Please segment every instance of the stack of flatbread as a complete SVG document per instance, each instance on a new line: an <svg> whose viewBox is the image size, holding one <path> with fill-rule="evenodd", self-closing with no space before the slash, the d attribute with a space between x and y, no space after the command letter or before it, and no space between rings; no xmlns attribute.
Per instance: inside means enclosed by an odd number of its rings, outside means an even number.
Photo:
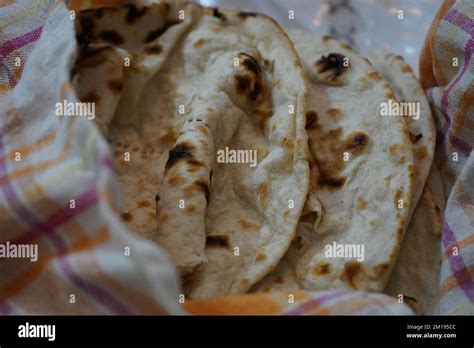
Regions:
<svg viewBox="0 0 474 348"><path fill-rule="evenodd" d="M429 105L411 69L398 56L376 57L371 61L358 55L347 45L328 37L318 38L300 30L287 33L269 17L244 11L202 7L194 4L163 2L147 6L134 5L81 11L77 17L78 58L70 74L80 101L95 103L95 121L109 142L116 161L116 172L123 191L122 218L131 230L163 246L181 273L185 293L190 299L249 292L344 289L384 291L409 303L421 313L436 312L439 259L439 227L443 201L436 169L431 167L434 149L435 133ZM394 105L417 105L417 114L385 115L381 110Z"/></svg>

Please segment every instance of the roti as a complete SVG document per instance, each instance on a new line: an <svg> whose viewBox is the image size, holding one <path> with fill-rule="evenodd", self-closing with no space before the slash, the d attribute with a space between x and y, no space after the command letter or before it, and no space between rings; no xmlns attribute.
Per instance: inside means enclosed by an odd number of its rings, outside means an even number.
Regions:
<svg viewBox="0 0 474 348"><path fill-rule="evenodd" d="M418 314L435 314L439 300L439 280L441 256L440 243L442 220L440 207L442 199L435 199L439 194L437 188L442 186L436 183L438 176L436 165L432 167L429 179L429 175L434 156L436 131L429 104L424 92L410 67L404 61L402 57L391 54L381 57L373 58L374 66L387 78L401 103L418 103L418 115L411 115L404 118L410 133L410 138L414 148L414 184L410 220L403 243L392 274L388 282L385 292L396 297L403 295L405 301L411 304Z"/></svg>
<svg viewBox="0 0 474 348"><path fill-rule="evenodd" d="M306 84L300 61L288 37L273 20L254 13L216 9L205 9L195 4L161 3L149 7L131 6L84 11L78 15L82 30L79 34L83 53L80 61L93 60L86 64L77 64L75 71L76 88L83 100L92 97L98 105L97 122L107 136L115 156L118 176L125 198L121 216L130 229L155 241L166 249L184 278L187 296L197 298L245 292L274 268L293 240L309 187L309 171L305 113ZM88 76L100 75L108 81L89 80Z"/></svg>
<svg viewBox="0 0 474 348"><path fill-rule="evenodd" d="M306 204L311 207L321 206L317 216L315 212L303 216L299 224L297 234L284 260L272 274L255 287L252 291L291 290L301 288L313 290L339 289L343 288L361 290L382 291L393 267L403 239L410 208L413 186L413 149L404 120L400 117L386 117L381 115L382 104L398 100L385 78L375 70L369 61L355 54L348 46L328 37L319 39L306 32L292 30L290 34L302 60L308 83L308 90L306 118L311 162L310 194Z"/></svg>
<svg viewBox="0 0 474 348"><path fill-rule="evenodd" d="M406 115L403 118L409 130L410 138L414 148L414 184L412 202L409 214L410 218L422 194L425 183L433 161L435 146L436 130L432 116L430 106L424 91L415 76L410 66L404 61L403 57L392 54L376 57L371 59L376 69L388 80L400 103L413 105L412 111L417 111L416 114Z"/></svg>

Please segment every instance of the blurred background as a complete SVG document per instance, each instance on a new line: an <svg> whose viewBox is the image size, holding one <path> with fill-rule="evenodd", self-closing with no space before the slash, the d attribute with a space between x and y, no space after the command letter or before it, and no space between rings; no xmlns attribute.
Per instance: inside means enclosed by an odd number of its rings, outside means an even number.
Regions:
<svg viewBox="0 0 474 348"><path fill-rule="evenodd" d="M392 52L403 56L418 75L418 59L425 38L431 23L435 16L443 0L195 0L202 5L235 8L241 8L264 13L272 17L285 28L295 27L312 31L318 35L331 35L347 42L358 52L365 56L381 54ZM294 19L288 18L294 13Z"/></svg>

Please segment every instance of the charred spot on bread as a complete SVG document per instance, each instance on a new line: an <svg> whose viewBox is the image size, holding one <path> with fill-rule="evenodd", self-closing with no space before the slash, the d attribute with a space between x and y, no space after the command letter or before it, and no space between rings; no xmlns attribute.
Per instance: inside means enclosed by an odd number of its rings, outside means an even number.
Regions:
<svg viewBox="0 0 474 348"><path fill-rule="evenodd" d="M311 111L313 110L306 112L306 128L309 129L318 128L318 115L316 111Z"/></svg>
<svg viewBox="0 0 474 348"><path fill-rule="evenodd" d="M125 213L127 212L121 214L121 219L124 221L128 222L133 220L133 216L129 213Z"/></svg>
<svg viewBox="0 0 474 348"><path fill-rule="evenodd" d="M117 32L113 30L105 30L101 32L100 37L102 40L110 43L114 45L120 45L124 43L124 40L122 36Z"/></svg>
<svg viewBox="0 0 474 348"><path fill-rule="evenodd" d="M81 51L83 51L89 44L91 40L93 34L94 24L94 19L89 15L81 15L78 22L76 22L76 40L78 43Z"/></svg>
<svg viewBox="0 0 474 348"><path fill-rule="evenodd" d="M412 144L416 144L421 138L422 140L423 135L424 134L420 133L416 135L415 135L410 132L409 134L410 140Z"/></svg>
<svg viewBox="0 0 474 348"><path fill-rule="evenodd" d="M177 144L176 144L174 148L169 151L169 156L165 166L166 171L167 170L169 169L173 166L180 161L185 160L192 159L193 157L192 151L194 150L194 146L191 144L186 142L182 142Z"/></svg>
<svg viewBox="0 0 474 348"><path fill-rule="evenodd" d="M235 76L236 84L236 89L238 94L246 94L248 98L252 101L256 100L261 91L261 84L259 80L255 80L255 82L250 76L244 75L237 75Z"/></svg>
<svg viewBox="0 0 474 348"><path fill-rule="evenodd" d="M241 94L245 93L250 87L252 82L250 77L241 75L240 75L235 76L235 77L237 84L237 92Z"/></svg>
<svg viewBox="0 0 474 348"><path fill-rule="evenodd" d="M146 12L147 11L147 7L140 7L133 4L128 6L128 10L126 16L126 22L130 24L134 22L139 18L143 16Z"/></svg>
<svg viewBox="0 0 474 348"><path fill-rule="evenodd" d="M365 149L369 142L369 138L367 134L363 132L351 132L347 138L346 143L346 149L354 154L359 154Z"/></svg>
<svg viewBox="0 0 474 348"><path fill-rule="evenodd" d="M159 44L155 45L147 46L145 48L145 53L150 54L155 54L153 55L160 54L162 51L163 47Z"/></svg>
<svg viewBox="0 0 474 348"><path fill-rule="evenodd" d="M203 180L197 180L192 184L201 190L205 195L206 201L208 205L209 203L210 195L210 191L208 183Z"/></svg>
<svg viewBox="0 0 474 348"><path fill-rule="evenodd" d="M238 55L239 63L245 68L245 72L242 74L234 76L236 83L236 90L238 94L245 94L250 101L255 101L262 92L262 71L260 66L258 62L255 58L248 54L241 51Z"/></svg>
<svg viewBox="0 0 474 348"><path fill-rule="evenodd" d="M107 84L110 90L115 93L119 93L121 92L123 88L123 84L121 80L119 79L117 80L111 80L107 82Z"/></svg>
<svg viewBox="0 0 474 348"><path fill-rule="evenodd" d="M318 77L323 81L329 84L338 84L342 83L345 75L349 68L345 66L344 61L346 57L344 55L337 53L331 53L327 56L322 56L315 64Z"/></svg>
<svg viewBox="0 0 474 348"><path fill-rule="evenodd" d="M332 189L340 189L344 186L345 182L345 179L341 177L336 177L332 176L328 173L321 171L320 177L319 177L318 181L318 185L326 187Z"/></svg>
<svg viewBox="0 0 474 348"><path fill-rule="evenodd" d="M255 101L261 92L262 88L261 82L257 79L255 82L254 88L253 89L250 95L250 99L253 101Z"/></svg>
<svg viewBox="0 0 474 348"><path fill-rule="evenodd" d="M88 93L80 98L80 99L82 102L93 103L97 104L100 102L100 98L98 94L93 91L92 91Z"/></svg>
<svg viewBox="0 0 474 348"><path fill-rule="evenodd" d="M217 7L213 9L213 16L223 21L227 20L226 19L225 15L219 11L219 10Z"/></svg>
<svg viewBox="0 0 474 348"><path fill-rule="evenodd" d="M163 27L161 27L148 33L148 34L145 39L145 43L148 43L155 40L155 39L159 37L165 32L167 28Z"/></svg>
<svg viewBox="0 0 474 348"><path fill-rule="evenodd" d="M228 236L224 235L210 235L206 236L206 247L209 248L229 248L230 245Z"/></svg>
<svg viewBox="0 0 474 348"><path fill-rule="evenodd" d="M248 54L240 51L239 56L243 56L243 61L243 65L248 69L252 71L252 72L257 75L262 73L260 72L262 72L257 60L255 58ZM242 57L238 57L241 58L242 58Z"/></svg>

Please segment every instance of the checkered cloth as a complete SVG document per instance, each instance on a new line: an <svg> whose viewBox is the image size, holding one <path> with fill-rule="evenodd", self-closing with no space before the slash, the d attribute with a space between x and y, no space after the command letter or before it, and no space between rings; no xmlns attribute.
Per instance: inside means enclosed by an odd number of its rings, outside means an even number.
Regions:
<svg viewBox="0 0 474 348"><path fill-rule="evenodd" d="M74 25L64 4L48 0L38 1L23 0L14 2L2 0L0 4L0 84L2 94L0 100L0 245L37 245L39 258L33 263L30 258L0 257L0 314L179 314L183 312L178 300L178 284L175 270L162 250L128 232L119 217L115 203L120 201L118 184L113 171L109 147L93 122L81 117L60 117L55 114L55 103L64 99L78 101L69 83L71 70L76 54Z"/></svg>
<svg viewBox="0 0 474 348"><path fill-rule="evenodd" d="M118 217L116 203L120 201L120 193L113 170L108 146L93 123L84 118L62 118L54 115L54 104L65 98L74 101L78 100L69 84L69 72L75 57L74 30L65 6L52 0L0 0L0 244L38 244L39 258L37 262L16 258L0 259L0 313L9 314L147 314L175 314L187 312L194 314L411 314L409 307L386 295L343 291L317 292L298 292L290 299L288 293L259 294L190 301L181 306L175 272L161 248L129 233ZM448 1L441 9L428 36L422 57L421 72L422 81L436 110L439 131L436 161L442 171L448 199L442 240L445 254L442 270L442 294L441 313L474 313L474 287L472 277L474 269L474 239L472 207L474 164L470 156L474 127L470 117L471 72L468 68L474 45L472 39L474 6L467 1ZM129 2L125 1L89 1L71 0L69 6L76 9ZM459 67L451 68L449 64L454 54L459 59ZM451 160L453 151L458 153L458 162ZM41 52L32 48L43 47Z"/></svg>
<svg viewBox="0 0 474 348"><path fill-rule="evenodd" d="M451 0L444 3L436 17L428 34L420 60L420 74L422 84L426 91L433 109L438 132L435 161L442 174L444 190L447 200L442 235L443 260L440 279L441 297L440 314L474 314L474 157L471 152L474 140L474 2L470 0Z"/></svg>

